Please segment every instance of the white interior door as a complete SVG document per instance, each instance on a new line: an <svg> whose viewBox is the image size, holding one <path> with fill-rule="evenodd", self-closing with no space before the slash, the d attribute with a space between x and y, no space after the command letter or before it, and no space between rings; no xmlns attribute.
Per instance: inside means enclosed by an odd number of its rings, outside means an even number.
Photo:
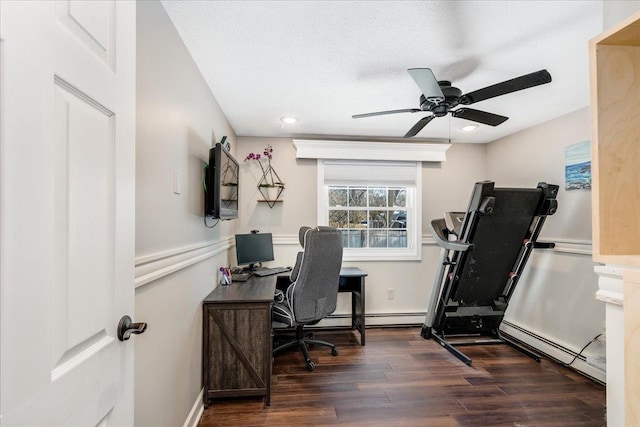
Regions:
<svg viewBox="0 0 640 427"><path fill-rule="evenodd" d="M134 289L135 45L135 2L118 0L62 1L1 1L0 6L0 366L1 377L0 410L2 426L82 426L107 425L128 426L133 425L133 342L118 340L116 330L119 319L126 314L133 316Z"/></svg>

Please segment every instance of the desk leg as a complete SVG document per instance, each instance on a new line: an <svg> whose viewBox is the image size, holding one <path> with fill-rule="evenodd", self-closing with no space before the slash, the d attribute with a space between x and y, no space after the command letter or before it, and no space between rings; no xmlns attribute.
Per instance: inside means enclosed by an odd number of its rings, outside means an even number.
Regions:
<svg viewBox="0 0 640 427"><path fill-rule="evenodd" d="M359 285L359 291L352 291L352 329L356 329L360 332L361 338L361 345L364 346L365 344L365 295L364 278L360 278Z"/></svg>

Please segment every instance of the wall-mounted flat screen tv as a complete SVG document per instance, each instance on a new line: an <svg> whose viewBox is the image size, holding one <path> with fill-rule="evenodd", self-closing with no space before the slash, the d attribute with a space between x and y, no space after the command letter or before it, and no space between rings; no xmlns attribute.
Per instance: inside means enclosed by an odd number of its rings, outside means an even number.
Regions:
<svg viewBox="0 0 640 427"><path fill-rule="evenodd" d="M209 162L206 174L205 207L205 215L217 219L226 220L238 218L238 196L239 174L239 164L225 148L221 143L217 143L214 147L209 150Z"/></svg>

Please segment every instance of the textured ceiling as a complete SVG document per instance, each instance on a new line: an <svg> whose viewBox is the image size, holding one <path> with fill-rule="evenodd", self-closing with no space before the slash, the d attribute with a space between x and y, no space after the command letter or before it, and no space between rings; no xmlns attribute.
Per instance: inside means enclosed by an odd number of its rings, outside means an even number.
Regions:
<svg viewBox="0 0 640 427"><path fill-rule="evenodd" d="M431 68L438 80L449 80L464 93L545 68L553 75L551 83L473 104L474 108L510 117L498 127L483 126L472 132L463 132L459 128L472 122L449 116L434 119L413 139L460 142L488 142L589 105L588 40L602 31L602 1L194 1L163 1L164 6L225 114L238 136L301 137L342 137L368 139L399 139L421 118L431 113L409 113L354 119L351 115L377 111L419 107L420 91L406 70L418 67ZM300 117L299 124L283 126L279 119L286 113Z"/></svg>

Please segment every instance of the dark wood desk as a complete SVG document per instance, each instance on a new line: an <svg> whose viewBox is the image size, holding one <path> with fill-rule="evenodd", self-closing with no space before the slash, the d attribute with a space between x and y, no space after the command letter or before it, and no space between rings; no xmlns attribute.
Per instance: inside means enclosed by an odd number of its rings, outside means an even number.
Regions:
<svg viewBox="0 0 640 427"><path fill-rule="evenodd" d="M352 292L352 325L352 329L356 329L360 332L361 340L361 345L365 346L365 278L368 274L364 271L356 267L343 267L340 272L339 292Z"/></svg>
<svg viewBox="0 0 640 427"><path fill-rule="evenodd" d="M270 404L272 357L272 341L271 312L276 283L276 275L265 277L253 277L245 282L235 282L230 285L216 287L203 301L203 332L202 379L204 390L204 403L207 407L210 399L218 397L249 396L265 396L265 406Z"/></svg>
<svg viewBox="0 0 640 427"><path fill-rule="evenodd" d="M265 396L265 406L270 404L272 357L272 330L271 311L277 281L287 277L275 276L254 277L245 282L234 282L230 285L216 287L203 301L202 379L204 390L203 400L206 407L211 399L218 397L251 396ZM357 329L361 336L361 345L365 346L365 278L368 274L358 268L347 267L340 270L339 292L352 292L352 329Z"/></svg>

